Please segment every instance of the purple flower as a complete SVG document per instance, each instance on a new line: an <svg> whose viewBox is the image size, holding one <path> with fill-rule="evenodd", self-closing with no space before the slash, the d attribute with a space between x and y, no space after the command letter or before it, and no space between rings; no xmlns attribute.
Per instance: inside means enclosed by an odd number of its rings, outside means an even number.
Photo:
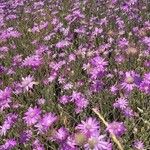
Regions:
<svg viewBox="0 0 150 150"><path fill-rule="evenodd" d="M28 130L24 131L20 136L19 141L22 145L23 144L27 142L31 139L32 135L32 131L31 130Z"/></svg>
<svg viewBox="0 0 150 150"><path fill-rule="evenodd" d="M137 150L144 150L144 145L142 141L138 140L136 140L135 142L134 140L134 144L133 147Z"/></svg>
<svg viewBox="0 0 150 150"><path fill-rule="evenodd" d="M144 77L143 80L140 85L140 90L147 94L150 94L150 73L146 73L145 75L144 73Z"/></svg>
<svg viewBox="0 0 150 150"><path fill-rule="evenodd" d="M148 94L150 94L150 83L146 82L147 81L142 81L140 85L140 90L145 93Z"/></svg>
<svg viewBox="0 0 150 150"><path fill-rule="evenodd" d="M93 136L88 139L88 143L84 145L85 150L90 150L88 149L97 150L112 150L112 144L109 142L105 140L105 136L103 135L98 136L100 135L95 135L97 136Z"/></svg>
<svg viewBox="0 0 150 150"><path fill-rule="evenodd" d="M38 105L44 105L46 101L44 98L41 98L37 100Z"/></svg>
<svg viewBox="0 0 150 150"><path fill-rule="evenodd" d="M139 86L141 81L140 76L133 71L128 71L130 72L125 72L124 76L124 80L121 84L121 88L126 90L127 92L131 92L134 88Z"/></svg>
<svg viewBox="0 0 150 150"><path fill-rule="evenodd" d="M20 85L20 86L23 90L24 91L28 91L33 88L33 85L37 85L38 83L39 82L35 82L33 77L29 75L28 76L24 78L22 76L22 81Z"/></svg>
<svg viewBox="0 0 150 150"><path fill-rule="evenodd" d="M56 45L57 48L61 48L68 47L71 43L70 42L66 40L61 40L63 41L58 42Z"/></svg>
<svg viewBox="0 0 150 150"><path fill-rule="evenodd" d="M72 136L68 136L65 142L62 142L60 145L60 150L79 150L75 147L76 145L75 140L73 136L71 135Z"/></svg>
<svg viewBox="0 0 150 150"><path fill-rule="evenodd" d="M100 127L98 121L94 118L90 118L92 117L88 118L84 121L81 121L81 124L78 124L76 127L76 129L80 131L82 133L83 133L89 137L90 136L98 132L99 132Z"/></svg>
<svg viewBox="0 0 150 150"><path fill-rule="evenodd" d="M98 68L100 72L101 70L102 72L106 69L105 68L108 64L107 60L106 62L105 59L99 56L97 56L93 58L92 57L91 62L92 66Z"/></svg>
<svg viewBox="0 0 150 150"><path fill-rule="evenodd" d="M128 118L135 116L135 114L133 110L129 107L127 107L127 108L123 110L123 114L127 117L130 117Z"/></svg>
<svg viewBox="0 0 150 150"><path fill-rule="evenodd" d="M57 117L54 113L49 112L51 113L46 113L43 117L43 119L42 117L36 125L34 126L39 129L38 130L40 133L47 132L47 131L52 125L52 123L53 125L55 121L56 123Z"/></svg>
<svg viewBox="0 0 150 150"><path fill-rule="evenodd" d="M0 111L2 111L6 108L9 108L11 106L9 105L11 102L11 96L12 92L11 88L7 87L3 90L4 91L0 90Z"/></svg>
<svg viewBox="0 0 150 150"><path fill-rule="evenodd" d="M102 77L105 71L106 71L106 67L108 64L107 60L106 62L105 59L99 56L96 56L90 60L90 64L91 64L90 68L86 71L88 71L88 74L90 74L92 79L96 79Z"/></svg>
<svg viewBox="0 0 150 150"><path fill-rule="evenodd" d="M92 92L100 92L98 91L102 90L103 84L101 81L97 80L96 80L92 82L90 89Z"/></svg>
<svg viewBox="0 0 150 150"><path fill-rule="evenodd" d="M39 108L35 107L33 108L31 107L30 106L25 114L25 116L23 118L28 126L34 125L40 118L41 110Z"/></svg>
<svg viewBox="0 0 150 150"><path fill-rule="evenodd" d="M22 55L19 55L19 54L13 57L13 65L16 66L21 64L22 60Z"/></svg>
<svg viewBox="0 0 150 150"><path fill-rule="evenodd" d="M58 142L62 142L66 140L69 134L69 132L66 128L62 127L56 131L54 136L54 140L55 138Z"/></svg>
<svg viewBox="0 0 150 150"><path fill-rule="evenodd" d="M125 38L121 38L123 39L120 39L118 43L119 47L123 48L129 45L127 44L129 43L127 39Z"/></svg>
<svg viewBox="0 0 150 150"><path fill-rule="evenodd" d="M70 101L74 102L76 106L76 113L82 112L81 111L85 108L86 108L89 103L88 101L82 93L73 91L72 95L71 96L71 100Z"/></svg>
<svg viewBox="0 0 150 150"><path fill-rule="evenodd" d="M112 94L116 95L118 90L118 87L115 85L114 85L110 87L110 90Z"/></svg>
<svg viewBox="0 0 150 150"><path fill-rule="evenodd" d="M26 58L25 59L22 64L22 66L32 68L34 69L39 67L42 63L42 58L38 55L31 55L33 56L29 56Z"/></svg>
<svg viewBox="0 0 150 150"><path fill-rule="evenodd" d="M87 99L84 98L86 97L82 97L81 95L81 97L75 100L76 110L75 108L76 113L78 113L82 112L84 108L86 108L89 103Z"/></svg>
<svg viewBox="0 0 150 150"><path fill-rule="evenodd" d="M114 122L108 124L107 129L105 130L110 131L108 132L117 136L121 136L125 133L126 129L123 122L118 122L114 121Z"/></svg>
<svg viewBox="0 0 150 150"><path fill-rule="evenodd" d="M149 84L150 82L150 71L149 73L145 73L144 76L144 81L148 82Z"/></svg>
<svg viewBox="0 0 150 150"><path fill-rule="evenodd" d="M122 110L126 109L128 105L128 100L126 98L122 97L120 98L116 99L118 100L112 105L116 108L118 108Z"/></svg>
<svg viewBox="0 0 150 150"><path fill-rule="evenodd" d="M5 120L2 126L0 126L0 135L3 136L4 135L5 137L7 130L9 130L17 120L17 117L19 117L15 114L11 113L7 115Z"/></svg>
<svg viewBox="0 0 150 150"><path fill-rule="evenodd" d="M6 144L4 144L0 146L0 150L10 150L14 148L17 144L16 140L12 139L7 139L5 143Z"/></svg>
<svg viewBox="0 0 150 150"><path fill-rule="evenodd" d="M69 97L70 96L64 95L60 97L59 100L60 103L65 104L69 102Z"/></svg>
<svg viewBox="0 0 150 150"><path fill-rule="evenodd" d="M40 143L42 142L39 141L39 139L37 139L33 142L32 147L33 145L33 150L45 150L44 145Z"/></svg>

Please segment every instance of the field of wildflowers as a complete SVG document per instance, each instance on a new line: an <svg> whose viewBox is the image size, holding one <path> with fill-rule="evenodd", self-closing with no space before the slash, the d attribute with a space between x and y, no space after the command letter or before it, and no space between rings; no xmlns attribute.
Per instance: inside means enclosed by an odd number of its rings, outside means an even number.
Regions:
<svg viewBox="0 0 150 150"><path fill-rule="evenodd" d="M150 11L148 1L144 0L0 0L0 150L150 150Z"/></svg>

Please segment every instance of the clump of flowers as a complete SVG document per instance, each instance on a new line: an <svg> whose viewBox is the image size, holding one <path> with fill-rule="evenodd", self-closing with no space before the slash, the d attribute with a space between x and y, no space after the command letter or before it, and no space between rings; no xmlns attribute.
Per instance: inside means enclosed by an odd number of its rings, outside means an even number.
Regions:
<svg viewBox="0 0 150 150"><path fill-rule="evenodd" d="M0 0L0 150L15 150L22 149L45 150L49 149L68 150L117 150L115 149L126 150L130 149L141 150L148 149L149 135L149 116L150 74L149 70L150 64L150 25L147 1L127 0L68 0Z"/></svg>

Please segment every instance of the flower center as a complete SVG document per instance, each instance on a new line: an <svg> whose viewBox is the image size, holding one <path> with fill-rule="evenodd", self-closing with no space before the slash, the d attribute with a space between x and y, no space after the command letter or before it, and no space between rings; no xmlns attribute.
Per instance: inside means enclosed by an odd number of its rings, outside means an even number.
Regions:
<svg viewBox="0 0 150 150"><path fill-rule="evenodd" d="M97 141L94 137L94 139L90 139L88 142L91 149L95 149L94 148L97 143Z"/></svg>
<svg viewBox="0 0 150 150"><path fill-rule="evenodd" d="M134 82L134 78L132 77L127 77L125 80L126 83L131 84Z"/></svg>

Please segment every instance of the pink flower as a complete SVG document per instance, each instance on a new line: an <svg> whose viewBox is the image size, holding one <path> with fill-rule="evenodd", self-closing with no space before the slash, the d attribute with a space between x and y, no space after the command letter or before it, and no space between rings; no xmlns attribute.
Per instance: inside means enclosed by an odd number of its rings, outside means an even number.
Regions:
<svg viewBox="0 0 150 150"><path fill-rule="evenodd" d="M123 123L124 122L114 122L116 121L113 122L108 124L107 129L106 130L110 132L112 134L116 135L117 136L121 136L125 133L126 129Z"/></svg>
<svg viewBox="0 0 150 150"><path fill-rule="evenodd" d="M23 90L24 91L28 91L33 88L33 85L37 85L38 83L39 82L35 82L33 77L29 75L30 76L28 76L24 78L22 76L22 81L20 85L20 86Z"/></svg>
<svg viewBox="0 0 150 150"><path fill-rule="evenodd" d="M91 150L89 149L96 150L112 150L112 144L110 142L106 141L105 136L103 135L97 135L93 136L88 139L88 143L84 145L85 149L86 150Z"/></svg>
<svg viewBox="0 0 150 150"><path fill-rule="evenodd" d="M51 113L46 113L40 121L39 119L39 122L34 126L37 127L40 133L42 133L48 130L49 128L50 127L51 127L53 123L57 120L57 116L53 113L49 112Z"/></svg>
<svg viewBox="0 0 150 150"><path fill-rule="evenodd" d="M63 40L59 42L56 44L57 49L58 48L63 48L69 46L71 43L70 42L66 40Z"/></svg>
<svg viewBox="0 0 150 150"><path fill-rule="evenodd" d="M88 118L84 121L81 121L81 124L78 124L76 127L76 129L80 131L82 133L83 133L88 136L94 135L95 133L99 132L100 127L98 121L94 118L90 118L92 117Z"/></svg>
<svg viewBox="0 0 150 150"><path fill-rule="evenodd" d="M25 116L23 118L28 126L34 125L40 118L41 110L39 108L35 107L33 108L31 107L30 106L25 114Z"/></svg>
<svg viewBox="0 0 150 150"><path fill-rule="evenodd" d="M34 68L34 69L39 67L42 63L42 58L38 55L34 55L26 57L22 64L22 66L33 68Z"/></svg>
<svg viewBox="0 0 150 150"><path fill-rule="evenodd" d="M0 109L2 112L5 108L9 108L11 106L9 105L11 102L11 95L12 91L11 88L7 87L3 90L0 90Z"/></svg>

